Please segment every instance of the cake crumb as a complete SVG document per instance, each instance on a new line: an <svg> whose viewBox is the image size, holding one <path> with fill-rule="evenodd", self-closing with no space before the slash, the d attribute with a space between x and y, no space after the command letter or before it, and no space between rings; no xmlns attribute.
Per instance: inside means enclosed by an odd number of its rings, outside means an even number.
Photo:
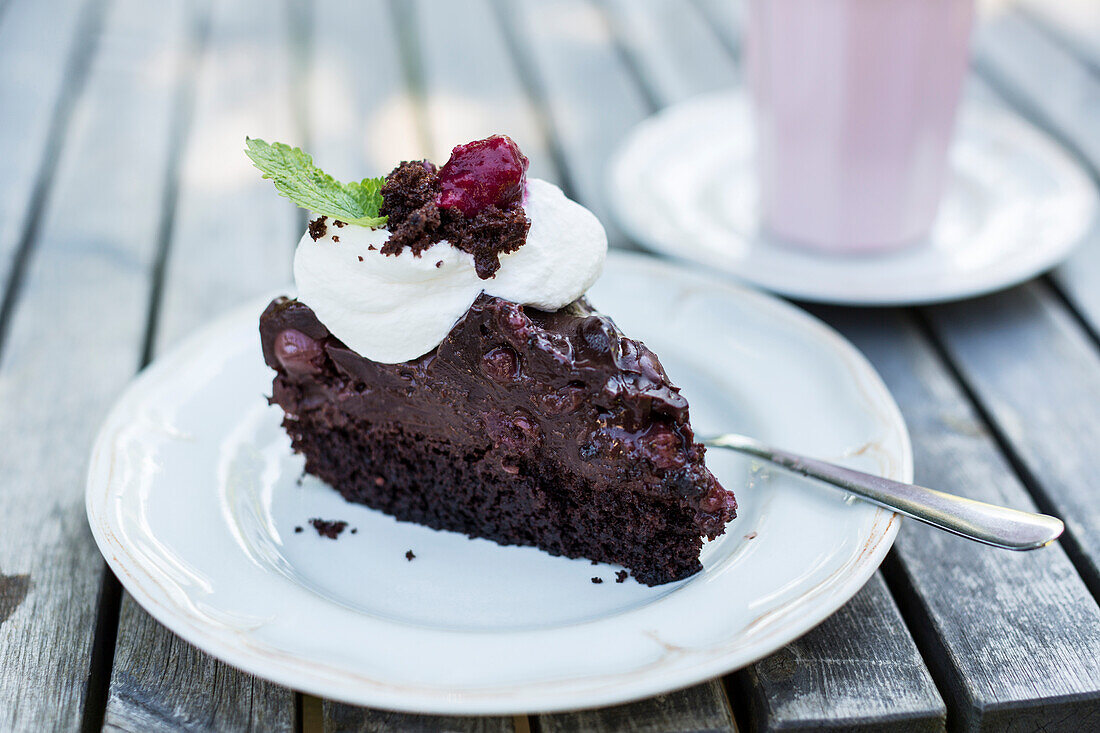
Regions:
<svg viewBox="0 0 1100 733"><path fill-rule="evenodd" d="M346 223L342 221L338 220L334 220L333 225L338 228L342 228L346 226Z"/></svg>
<svg viewBox="0 0 1100 733"><path fill-rule="evenodd" d="M409 561L411 562L416 556L412 550L410 548L405 554L405 558Z"/></svg>
<svg viewBox="0 0 1100 733"><path fill-rule="evenodd" d="M599 584L603 583L603 579L602 578L597 576L598 577L592 577L590 581L594 584Z"/></svg>
<svg viewBox="0 0 1100 733"><path fill-rule="evenodd" d="M364 260L364 258L360 255L361 256L357 256L359 262L363 262Z"/></svg>
<svg viewBox="0 0 1100 733"><path fill-rule="evenodd" d="M435 267L438 268L442 267L444 261L440 260L435 263Z"/></svg>
<svg viewBox="0 0 1100 733"><path fill-rule="evenodd" d="M369 244L371 245L368 245L368 250L373 251L377 250L376 249L376 248L373 244Z"/></svg>
<svg viewBox="0 0 1100 733"><path fill-rule="evenodd" d="M320 536L335 540L344 530L347 526L347 522L339 520L325 520L318 518L314 518L309 520L311 524Z"/></svg>
<svg viewBox="0 0 1100 733"><path fill-rule="evenodd" d="M751 540L756 538L757 536L757 531L753 531L748 534L744 535L744 539L747 540Z"/></svg>
<svg viewBox="0 0 1100 733"><path fill-rule="evenodd" d="M353 528L350 530L351 534L357 534L358 530L357 528Z"/></svg>
<svg viewBox="0 0 1100 733"><path fill-rule="evenodd" d="M331 238L334 243L338 243L340 241L339 236L335 235L334 234Z"/></svg>
<svg viewBox="0 0 1100 733"><path fill-rule="evenodd" d="M381 191L383 204L378 213L388 217L389 240L380 248L385 256L399 256L407 247L414 256L419 256L437 242L448 241L455 248L472 255L477 276L481 279L490 279L500 267L500 256L517 250L526 242L530 224L520 200L488 202L467 213L455 207L440 207L440 172L427 161L404 161L387 175Z"/></svg>
<svg viewBox="0 0 1100 733"><path fill-rule="evenodd" d="M303 532L303 527L299 526L297 526L293 529L295 533L299 533Z"/></svg>
<svg viewBox="0 0 1100 733"><path fill-rule="evenodd" d="M624 570L621 570L616 573L616 583L624 583L628 576L628 571Z"/></svg>
<svg viewBox="0 0 1100 733"><path fill-rule="evenodd" d="M327 229L325 221L325 217L322 216L309 222L308 229L308 233L315 242L326 235Z"/></svg>

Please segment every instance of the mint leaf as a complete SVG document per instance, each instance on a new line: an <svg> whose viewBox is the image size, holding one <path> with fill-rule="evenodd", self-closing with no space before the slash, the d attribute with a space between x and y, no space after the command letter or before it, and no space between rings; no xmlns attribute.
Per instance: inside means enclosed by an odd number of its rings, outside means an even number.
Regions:
<svg viewBox="0 0 1100 733"><path fill-rule="evenodd" d="M276 142L270 144L260 139L246 138L246 154L263 174L263 178L272 180L278 192L299 206L321 215L331 217L350 224L375 228L386 224L387 217L378 215L383 199L381 193L385 178L366 178L359 182L341 183L314 165L311 157L300 149Z"/></svg>

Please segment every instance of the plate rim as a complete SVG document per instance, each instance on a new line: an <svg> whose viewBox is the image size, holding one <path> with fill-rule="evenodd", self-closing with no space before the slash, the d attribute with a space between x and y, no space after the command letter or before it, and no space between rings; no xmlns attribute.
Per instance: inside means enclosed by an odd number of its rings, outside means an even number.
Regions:
<svg viewBox="0 0 1100 733"><path fill-rule="evenodd" d="M158 585L111 530L107 497L111 494L110 469L117 449L112 440L130 410L182 354L192 351L209 333L243 317L244 312L253 318L272 296L266 293L262 298L252 298L211 321L181 341L141 372L130 384L112 408L97 435L88 468L85 501L89 525L100 552L125 588L157 621L191 644L236 668L286 687L323 697L376 708L429 714L502 715L565 711L625 703L687 687L746 666L798 638L834 614L857 593L878 568L893 543L900 525L900 515L876 507L874 527L853 568L842 583L830 589L803 618L734 652L722 654L669 677L660 669L627 683L602 685L599 690L581 696L575 692L564 697L501 688L491 693L441 692L439 687L401 684L402 692L395 695L393 683L357 676L350 683L291 656L267 653L252 646L226 644L222 636L175 605L162 602L143 582ZM868 388L877 394L876 407L886 410L886 424L898 434L900 453L889 477L910 482L913 476L913 455L909 433L899 408L877 372L855 346L821 320L780 299L719 277L689 269L648 255L614 252L608 258L665 274L698 279L751 301L754 307L763 308L807 326L823 337ZM632 676L629 671L603 674L600 681Z"/></svg>
<svg viewBox="0 0 1100 733"><path fill-rule="evenodd" d="M1100 223L1100 189L1058 140L1020 115L994 104L978 99L963 99L959 109L959 119L969 112L996 117L999 122L1013 127L1048 159L1057 160L1058 166L1071 173L1083 190L1088 190L1090 213L1083 221L1080 235L1063 239L1040 250L1040 255L1020 262L997 277L986 278L973 285L944 286L932 283L924 293L897 296L861 293L857 290L831 291L757 278L734 260L728 261L694 254L697 248L688 249L658 236L630 215L631 207L626 192L617 182L633 177L628 172L640 141L670 119L693 107L733 100L741 104L749 103L747 91L738 87L703 93L665 107L631 128L617 147L607 168L604 185L612 218L631 239L647 251L686 265L713 267L742 284L807 303L871 307L921 306L965 300L1003 291L1048 272L1062 263L1088 238L1088 233ZM833 263L850 258L864 261L876 255L844 254L820 256ZM793 246L789 249L777 247L795 258L813 257L813 249L799 250ZM907 252L905 247L881 253L884 258Z"/></svg>

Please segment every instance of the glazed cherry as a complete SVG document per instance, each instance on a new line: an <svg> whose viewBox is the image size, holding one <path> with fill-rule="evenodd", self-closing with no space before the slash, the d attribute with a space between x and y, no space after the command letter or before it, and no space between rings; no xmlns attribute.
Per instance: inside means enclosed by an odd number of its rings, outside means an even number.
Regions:
<svg viewBox="0 0 1100 733"><path fill-rule="evenodd" d="M275 355L279 362L289 374L311 374L319 371L318 363L323 354L322 345L318 341L295 329L286 329L278 334L274 343Z"/></svg>
<svg viewBox="0 0 1100 733"><path fill-rule="evenodd" d="M659 423L654 423L638 436L638 444L644 454L660 468L669 469L681 464L683 460L681 453L681 440L671 429Z"/></svg>
<svg viewBox="0 0 1100 733"><path fill-rule="evenodd" d="M438 173L441 192L438 202L439 208L457 208L467 218L494 204L502 208L518 201L522 198L529 161L509 137L502 135L495 135L488 138L457 146L452 151L451 157Z"/></svg>
<svg viewBox="0 0 1100 733"><path fill-rule="evenodd" d="M490 377L499 382L505 383L517 379L519 375L519 358L515 351L507 346L500 346L491 350L483 356L483 369Z"/></svg>
<svg viewBox="0 0 1100 733"><path fill-rule="evenodd" d="M484 424L486 432L493 441L499 446L516 453L526 453L536 449L541 439L540 429L534 420L520 411L509 414L494 412L484 413Z"/></svg>

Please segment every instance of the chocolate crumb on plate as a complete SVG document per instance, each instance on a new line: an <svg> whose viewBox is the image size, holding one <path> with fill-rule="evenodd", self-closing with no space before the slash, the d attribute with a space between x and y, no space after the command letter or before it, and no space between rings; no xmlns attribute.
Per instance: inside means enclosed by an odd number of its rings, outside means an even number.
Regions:
<svg viewBox="0 0 1100 733"><path fill-rule="evenodd" d="M744 535L744 539L747 540L751 540L756 538L757 536L757 531L753 531L748 534Z"/></svg>
<svg viewBox="0 0 1100 733"><path fill-rule="evenodd" d="M362 256L358 256L358 261L363 263L364 259Z"/></svg>
<svg viewBox="0 0 1100 733"><path fill-rule="evenodd" d="M347 526L347 522L339 520L325 520L318 518L312 518L310 523L318 533L319 537L320 536L335 540L344 530Z"/></svg>
<svg viewBox="0 0 1100 733"><path fill-rule="evenodd" d="M358 530L357 528L353 528L349 531L351 531L351 534L357 534Z"/></svg>
<svg viewBox="0 0 1100 733"><path fill-rule="evenodd" d="M337 235L333 235L332 237L332 241L336 243L338 243L340 240L338 236Z"/></svg>
<svg viewBox="0 0 1100 733"><path fill-rule="evenodd" d="M303 532L303 527L299 526L297 526L293 529L295 533L299 533Z"/></svg>
<svg viewBox="0 0 1100 733"><path fill-rule="evenodd" d="M599 584L603 583L603 579L600 577L592 577L590 581L594 584Z"/></svg>
<svg viewBox="0 0 1100 733"><path fill-rule="evenodd" d="M405 553L405 557L408 561L412 561L416 556L411 549Z"/></svg>
<svg viewBox="0 0 1100 733"><path fill-rule="evenodd" d="M628 571L624 570L621 570L616 573L616 583L624 583L628 576Z"/></svg>

